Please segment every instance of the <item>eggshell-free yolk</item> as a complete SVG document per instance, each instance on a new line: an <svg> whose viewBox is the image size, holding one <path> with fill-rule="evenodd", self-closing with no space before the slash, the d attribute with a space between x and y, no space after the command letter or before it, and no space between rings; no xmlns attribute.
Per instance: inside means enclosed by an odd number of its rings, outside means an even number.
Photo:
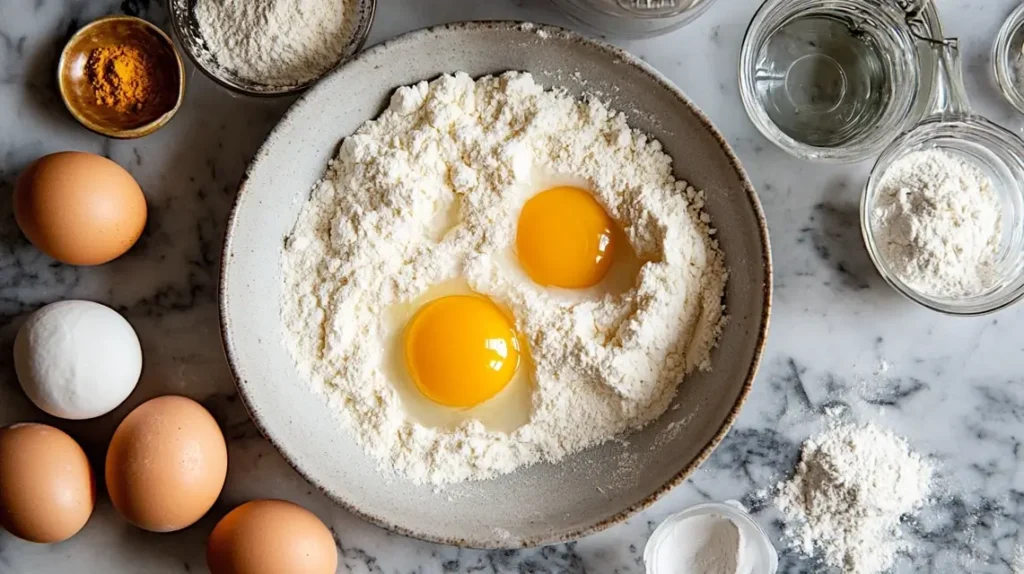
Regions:
<svg viewBox="0 0 1024 574"><path fill-rule="evenodd" d="M612 236L613 222L603 208L589 192L575 187L557 187L542 192L526 202L519 217L516 244L519 262L531 279L541 285L572 289L591 287L601 281L611 265L614 246Z"/></svg>
<svg viewBox="0 0 1024 574"><path fill-rule="evenodd" d="M424 305L407 324L404 335L404 352L406 365L417 388L430 400L449 407L466 408L479 404L495 396L510 382L518 367L520 352L519 343L511 321L494 303L484 297L469 295L459 295L439 298Z"/></svg>

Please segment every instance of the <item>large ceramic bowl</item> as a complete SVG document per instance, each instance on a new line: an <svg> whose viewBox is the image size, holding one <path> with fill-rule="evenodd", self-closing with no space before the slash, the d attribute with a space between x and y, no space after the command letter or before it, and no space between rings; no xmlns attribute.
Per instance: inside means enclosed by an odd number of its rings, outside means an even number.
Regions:
<svg viewBox="0 0 1024 574"><path fill-rule="evenodd" d="M423 539L479 548L512 548L577 538L622 520L652 503L695 470L725 435L750 391L767 333L771 292L771 267L766 226L755 192L732 151L710 121L669 81L634 56L564 30L527 24L490 22L457 24L417 31L367 50L316 85L291 108L258 152L239 191L225 240L220 297L224 346L241 395L255 423L304 477L347 509L379 525ZM596 91L627 115L632 125L658 137L675 160L676 174L708 192L707 209L714 220L731 274L726 295L729 317L709 373L690 377L680 385L675 408L640 432L571 456L557 465L541 464L493 480L460 484L441 492L400 479L388 480L335 420L327 404L307 388L283 344L280 314L282 247L314 182L322 176L341 139L384 109L394 88L460 70L475 76L511 70L529 70L543 85L563 87L576 94Z"/></svg>

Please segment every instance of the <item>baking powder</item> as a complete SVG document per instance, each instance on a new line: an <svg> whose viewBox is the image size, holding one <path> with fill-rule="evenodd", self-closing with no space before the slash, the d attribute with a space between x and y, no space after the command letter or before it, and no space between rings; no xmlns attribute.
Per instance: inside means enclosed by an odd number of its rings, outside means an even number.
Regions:
<svg viewBox="0 0 1024 574"><path fill-rule="evenodd" d="M648 574L750 574L752 566L747 547L748 543L738 526L728 518L715 513L683 517L679 516L671 517L656 529L645 548L644 559Z"/></svg>

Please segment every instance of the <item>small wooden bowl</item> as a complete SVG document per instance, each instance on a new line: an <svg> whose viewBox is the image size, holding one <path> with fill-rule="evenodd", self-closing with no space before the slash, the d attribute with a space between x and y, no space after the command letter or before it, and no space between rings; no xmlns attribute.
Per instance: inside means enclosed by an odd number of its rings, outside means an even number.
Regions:
<svg viewBox="0 0 1024 574"><path fill-rule="evenodd" d="M58 86L65 105L75 119L87 128L97 133L114 138L129 139L141 137L152 133L167 123L180 107L184 98L185 78L183 62L170 38L156 26L143 19L127 16L109 16L94 21L77 31L66 44L58 64ZM156 68L158 93L139 110L120 112L108 106L98 103L86 69L90 55L94 49L118 45L134 46L153 59Z"/></svg>

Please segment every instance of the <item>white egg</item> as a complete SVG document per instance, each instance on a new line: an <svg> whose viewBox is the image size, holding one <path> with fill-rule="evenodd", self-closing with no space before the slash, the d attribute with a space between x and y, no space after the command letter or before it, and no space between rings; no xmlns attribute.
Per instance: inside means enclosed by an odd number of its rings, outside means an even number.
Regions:
<svg viewBox="0 0 1024 574"><path fill-rule="evenodd" d="M50 304L32 314L18 332L14 347L15 368L21 386L31 401L43 411L60 418L78 420L93 418L108 413L122 403L133 391L140 377L142 366L142 352L138 337L130 324L117 312L103 305L91 301L73 300Z"/></svg>

